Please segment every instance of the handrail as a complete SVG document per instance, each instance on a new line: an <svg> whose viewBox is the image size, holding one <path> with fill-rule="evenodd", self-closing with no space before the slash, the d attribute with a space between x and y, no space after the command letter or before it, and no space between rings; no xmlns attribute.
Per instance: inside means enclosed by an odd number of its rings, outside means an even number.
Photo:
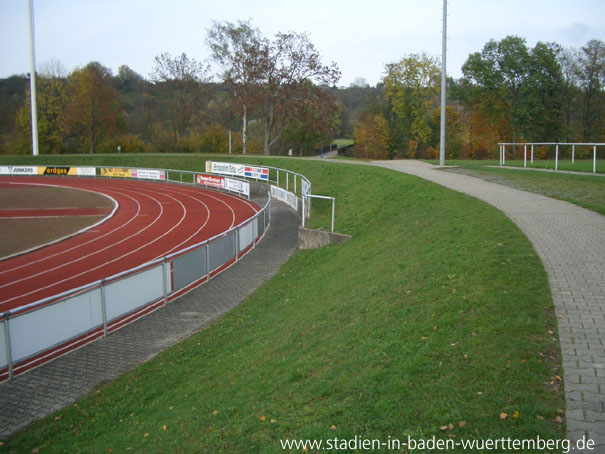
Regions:
<svg viewBox="0 0 605 454"><path fill-rule="evenodd" d="M498 143L499 147L500 159L499 165L502 166L506 164L506 147L509 146L515 147L520 146L524 146L524 168L527 168L527 146L531 147L531 159L530 163L534 164L534 146L555 146L555 171L558 171L559 163L559 146L572 146L572 165L575 161L575 146L589 146L593 147L593 174L596 174L597 160L597 148L605 146L605 143L591 142L575 142L577 143L569 142L521 142L507 143L501 142L503 143Z"/></svg>

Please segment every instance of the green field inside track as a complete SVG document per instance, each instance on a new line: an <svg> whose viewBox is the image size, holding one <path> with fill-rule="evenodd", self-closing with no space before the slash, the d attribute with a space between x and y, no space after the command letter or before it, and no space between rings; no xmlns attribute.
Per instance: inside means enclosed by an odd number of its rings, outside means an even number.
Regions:
<svg viewBox="0 0 605 454"><path fill-rule="evenodd" d="M414 177L375 167L289 159L235 158L231 160L287 168L303 174L312 181L314 193L336 197L336 230L353 235L350 242L311 251L297 251L278 274L215 324L111 382L98 387L91 395L26 429L0 445L0 452L239 453L305 452L281 450L280 439L350 440L356 437L384 440L415 438L453 440L511 438L561 439L566 429L558 414L565 406L556 322L545 271L529 241L504 214L483 202ZM1 158L1 163L141 166L203 170L205 157L197 155L84 157ZM329 225L331 205L313 202L312 227ZM344 450L337 452L385 452Z"/></svg>

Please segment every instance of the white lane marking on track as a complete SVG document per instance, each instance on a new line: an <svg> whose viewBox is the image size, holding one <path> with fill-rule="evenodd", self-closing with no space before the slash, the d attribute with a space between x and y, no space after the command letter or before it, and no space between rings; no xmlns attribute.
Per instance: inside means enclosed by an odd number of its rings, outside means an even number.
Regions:
<svg viewBox="0 0 605 454"><path fill-rule="evenodd" d="M154 258L153 260L163 257L169 254L187 242L201 232L208 223L210 219L211 214L210 210L206 204L200 200L196 199L192 196L185 194L183 194L203 205L206 210L207 214L206 220L203 225L202 225L192 234L188 238L172 248L164 252L160 255Z"/></svg>
<svg viewBox="0 0 605 454"><path fill-rule="evenodd" d="M119 260L140 250L164 237L180 225L186 217L186 208L181 202L168 194L163 194L178 202L183 210L183 215L177 224L175 225L169 230L151 242L144 245L128 253L90 269L66 279L64 279L51 285L41 288L31 292L14 297L8 300L2 301L3 304L17 298L30 295L39 291L47 289L78 277L101 267ZM174 247L167 252L161 255L162 256L174 250L197 234L208 224L211 215L210 211L205 203L188 194L184 194L188 197L203 205L208 213L208 218L202 227L198 228L198 230L186 240L180 243L178 246ZM206 192L203 194L225 205L232 212L232 220L230 228L234 226L236 218L234 209L225 201ZM118 244L138 234L155 224L163 212L163 208L161 205L169 203L170 202L160 202L153 197L147 196L159 204L161 209L161 212L152 223L137 233L115 244ZM229 194L220 194L233 199L239 202L243 202L252 208L254 212L259 212L258 208L253 204L246 200ZM140 211L140 204L132 197L114 190L113 192L123 195L132 199L138 204L137 215ZM81 258L52 269L51 271L62 267L74 262L81 260ZM89 254L83 258L103 251L112 246L109 246L93 253ZM102 236L105 236L116 231L121 227L120 227ZM132 217L132 218L122 227L133 221L134 217ZM77 245L69 250L72 250L83 245ZM135 192L140 195L147 195L143 193ZM97 239L93 239L86 243L89 243ZM14 281L12 283L22 281ZM38 273L39 275L44 273ZM37 262L44 260L42 259ZM176 191L172 193L177 193ZM0 286L1 288L5 286Z"/></svg>
<svg viewBox="0 0 605 454"><path fill-rule="evenodd" d="M137 248L111 260L77 274L53 283L44 287L41 287L29 292L4 300L0 301L0 303L6 303L18 298L28 296L69 281L122 259L145 248L159 240L170 233L182 223L186 216L187 211L185 207L180 201L169 195L166 195L181 205L183 212L180 221L170 229L152 241L148 242ZM91 255L97 254L130 238L139 234L143 231L155 224L162 215L164 210L159 201L150 196L147 196L160 205L161 211L154 221L146 227L135 234L119 242L83 257L47 271L38 273L38 275L51 271L81 260Z"/></svg>
<svg viewBox="0 0 605 454"><path fill-rule="evenodd" d="M42 257L40 259L23 264L4 271L0 271L0 275L15 271L30 266L34 265L72 251L81 247L83 247L101 239L125 227L133 221L139 215L141 208L140 203L133 197L127 194L121 193L117 191L109 191L115 194L119 194L129 198L134 201L137 206L137 209L135 213L127 222L104 234L87 241L76 245L67 249L62 250L50 255Z"/></svg>
<svg viewBox="0 0 605 454"><path fill-rule="evenodd" d="M168 251L156 257L155 260L169 254L170 253L187 242L196 235L209 223L212 213L205 203L198 199L192 196L185 193L178 193L180 194L184 194L197 201L205 206L208 212L208 217L204 225L200 227L197 231L184 241L179 244ZM209 193L209 191L203 191L195 194L198 195L202 195L213 199L218 201L226 206L231 211L232 215L232 219L230 227L228 229L233 227L235 223L235 212L231 206L223 200ZM242 200L243 199L235 198L238 200Z"/></svg>
<svg viewBox="0 0 605 454"><path fill-rule="evenodd" d="M153 221L144 228L133 234L117 242L103 248L96 250L77 259L63 263L63 264L40 272L8 283L0 286L1 289L9 285L28 280L64 267L71 264L85 259L91 256L102 252L116 245L128 240L146 230L156 223L163 213L163 207L152 197L145 194L140 195L144 195L160 205L160 212ZM7 300L1 300L0 303L7 302L19 297L26 296L32 293L36 293L33 291L28 293L17 296ZM36 291L52 287L54 284L46 287L37 289ZM70 278L71 279L86 273L86 271ZM56 284L64 282L64 280L57 283Z"/></svg>
<svg viewBox="0 0 605 454"><path fill-rule="evenodd" d="M224 200L216 196L212 195L212 191L204 190L200 194L218 201L226 206L232 213L232 219L230 227L226 230L228 230L234 226L236 218L235 216L235 212L231 206ZM199 228L197 232L192 235L187 239L165 253L158 256L153 260L156 260L172 252L176 249L184 244L200 232L208 223L212 214L206 205L209 215L207 220L202 227ZM245 199L226 193L220 193L221 195L234 200L238 202L243 202L253 209L256 214L260 210L253 204Z"/></svg>

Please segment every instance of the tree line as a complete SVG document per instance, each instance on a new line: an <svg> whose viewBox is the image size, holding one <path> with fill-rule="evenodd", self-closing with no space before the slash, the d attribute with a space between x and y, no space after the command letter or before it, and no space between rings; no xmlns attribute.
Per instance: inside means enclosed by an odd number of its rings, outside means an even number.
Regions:
<svg viewBox="0 0 605 454"><path fill-rule="evenodd" d="M446 122L447 127L446 158L496 158L498 154L497 142L604 142L605 135L605 42L598 40L591 40L579 50L565 48L555 43L538 43L531 49L524 39L516 36L509 36L499 41L491 40L478 52L471 54L462 67L463 76L459 80L448 79ZM356 144L355 156L371 158L434 158L438 156L440 115L439 103L440 87L440 66L434 57L421 53L409 55L397 62L386 65L385 75L373 95L362 84L356 89L364 91L369 100L360 114L353 132ZM538 151L543 155L548 152L545 148Z"/></svg>
<svg viewBox="0 0 605 454"><path fill-rule="evenodd" d="M269 39L248 22L214 22L205 39L211 53L211 62L202 62L183 54L176 56L165 53L157 56L150 76L143 77L124 64L116 75L96 61L67 74L60 63L53 61L41 68L36 80L40 153L191 152L226 153L231 145L232 152L311 155L338 138L355 138L354 156L366 158L432 158L438 155L440 112L439 106L440 68L437 59L424 53L407 55L399 61L385 65L384 77L374 88L360 78L344 89L335 87L341 75L335 62L325 66L307 34L279 33ZM498 141L601 142L605 140L605 43L593 39L579 50L567 49L555 43L538 43L530 49L522 37L510 36L498 41L489 41L480 52L472 53L464 64L461 79L448 79L447 133L446 158L480 158L497 156ZM29 82L27 76L14 76L0 81L0 153L31 153Z"/></svg>

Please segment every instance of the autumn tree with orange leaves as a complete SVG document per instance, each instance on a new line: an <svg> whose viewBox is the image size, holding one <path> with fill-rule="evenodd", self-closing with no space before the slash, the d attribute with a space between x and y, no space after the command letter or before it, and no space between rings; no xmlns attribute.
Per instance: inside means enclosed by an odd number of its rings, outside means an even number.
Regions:
<svg viewBox="0 0 605 454"><path fill-rule="evenodd" d="M354 131L355 147L355 156L364 159L387 159L389 156L389 151L390 141L388 124L384 116L380 114L374 115L366 115L360 119Z"/></svg>
<svg viewBox="0 0 605 454"><path fill-rule="evenodd" d="M68 98L62 120L63 127L67 136L74 136L87 143L90 153L94 153L97 142L101 137L115 134L123 126L118 94L112 83L112 76L110 71L99 63L93 62L82 69L74 71L68 78Z"/></svg>

